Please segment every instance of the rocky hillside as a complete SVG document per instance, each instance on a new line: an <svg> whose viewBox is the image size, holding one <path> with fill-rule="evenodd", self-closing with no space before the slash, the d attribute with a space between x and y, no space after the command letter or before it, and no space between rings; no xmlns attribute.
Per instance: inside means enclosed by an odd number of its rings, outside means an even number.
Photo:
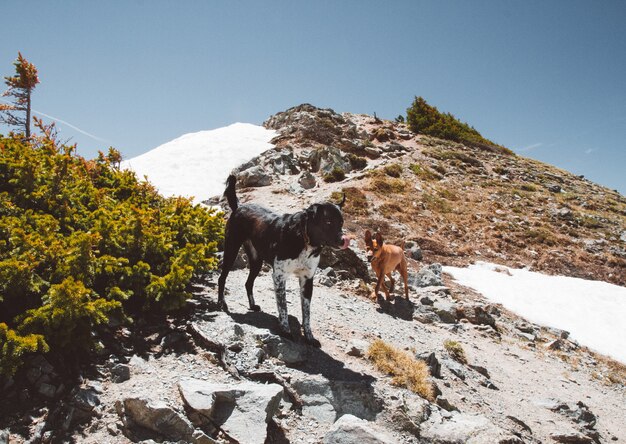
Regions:
<svg viewBox="0 0 626 444"><path fill-rule="evenodd" d="M365 115L339 114L307 105L301 105L271 117L264 125L281 133L274 141L283 157L297 163L304 169L308 160L312 172L318 172L318 179L340 169L348 176L334 189L348 193L348 219L355 232L368 228L379 228L392 240L414 240L430 260L449 264L466 264L478 259L514 266L529 266L537 271L607 281L626 286L626 199L618 193L567 172L531 159L468 147L452 142L410 133L404 124L376 119Z"/></svg>
<svg viewBox="0 0 626 444"><path fill-rule="evenodd" d="M294 212L323 199L337 199L346 192L346 229L355 237L350 251L324 252L313 295L312 328L323 347L308 348L300 338L292 342L278 337L276 311L270 269L263 269L254 289L261 312L248 312L244 286L247 274L243 257L227 282L228 315L216 310L216 274L208 276L183 311L172 315L139 320L129 325L111 325L100 334L101 348L93 366L76 375L62 375L41 355L30 360L27 371L0 386L0 442L66 442L99 443L153 442L234 443L526 443L553 442L584 443L625 441L626 367L594 353L570 339L568 333L530 323L442 275L441 265L465 265L477 259L513 266L528 266L539 271L605 280L626 285L626 200L619 194L537 161L470 148L410 133L402 124L302 105L271 117L264 125L279 132L274 148L237 168L240 200L258 202L279 212ZM363 230L380 230L390 242L404 241L410 269L409 301L404 299L400 284L393 302L371 297L371 272L364 255ZM406 388L404 381L412 366L379 367L369 356L370 345L379 339L428 369L429 375L422 379L432 390L420 395ZM296 279L287 284L292 331L299 331L300 312Z"/></svg>

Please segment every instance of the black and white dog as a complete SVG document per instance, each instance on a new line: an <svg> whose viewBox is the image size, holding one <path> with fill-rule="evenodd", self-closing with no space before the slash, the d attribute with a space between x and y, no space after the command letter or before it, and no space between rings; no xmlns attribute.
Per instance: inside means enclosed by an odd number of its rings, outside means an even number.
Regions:
<svg viewBox="0 0 626 444"><path fill-rule="evenodd" d="M249 260L250 271L245 286L249 302L250 310L259 311L260 307L255 304L253 293L254 282L260 271L264 261L273 267L273 276L281 335L291 338L286 301L286 279L288 274L295 274L299 279L302 310L302 324L305 340L314 347L320 347L320 343L313 336L310 325L310 309L313 287L313 280L320 258L320 254L323 246L346 249L351 241L342 231L343 219L340 208L345 201L345 194L341 204L323 203L313 204L305 210L292 214L279 215L261 206L250 203L239 206L235 190L236 177L232 174L228 179L224 194L232 211L226 226L222 271L218 281L218 302L223 310L228 311L224 298L225 282L242 244Z"/></svg>

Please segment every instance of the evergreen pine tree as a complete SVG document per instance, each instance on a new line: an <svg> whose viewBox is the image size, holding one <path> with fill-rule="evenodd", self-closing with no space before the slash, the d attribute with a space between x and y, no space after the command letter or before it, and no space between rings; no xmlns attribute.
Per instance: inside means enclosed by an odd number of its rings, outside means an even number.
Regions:
<svg viewBox="0 0 626 444"><path fill-rule="evenodd" d="M14 64L17 75L5 77L5 83L8 88L2 95L4 97L12 97L12 103L0 103L0 122L24 130L25 137L30 139L31 103L31 97L32 91L39 82L36 67L25 59L18 51L18 57Z"/></svg>

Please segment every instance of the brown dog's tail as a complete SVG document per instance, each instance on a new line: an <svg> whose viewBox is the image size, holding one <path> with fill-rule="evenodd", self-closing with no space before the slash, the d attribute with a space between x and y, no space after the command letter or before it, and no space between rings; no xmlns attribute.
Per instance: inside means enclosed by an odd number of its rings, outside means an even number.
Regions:
<svg viewBox="0 0 626 444"><path fill-rule="evenodd" d="M232 211L236 210L238 206L238 200L236 194L235 187L236 179L235 175L230 174L227 180L227 185L224 194L228 202L228 204Z"/></svg>

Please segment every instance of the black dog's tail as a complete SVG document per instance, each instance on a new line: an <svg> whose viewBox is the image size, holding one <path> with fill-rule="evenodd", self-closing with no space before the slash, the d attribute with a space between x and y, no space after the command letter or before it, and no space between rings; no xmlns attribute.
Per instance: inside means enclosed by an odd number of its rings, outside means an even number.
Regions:
<svg viewBox="0 0 626 444"><path fill-rule="evenodd" d="M232 211L236 210L238 206L238 200L236 194L235 187L236 179L235 175L230 174L227 180L227 185L224 194Z"/></svg>

